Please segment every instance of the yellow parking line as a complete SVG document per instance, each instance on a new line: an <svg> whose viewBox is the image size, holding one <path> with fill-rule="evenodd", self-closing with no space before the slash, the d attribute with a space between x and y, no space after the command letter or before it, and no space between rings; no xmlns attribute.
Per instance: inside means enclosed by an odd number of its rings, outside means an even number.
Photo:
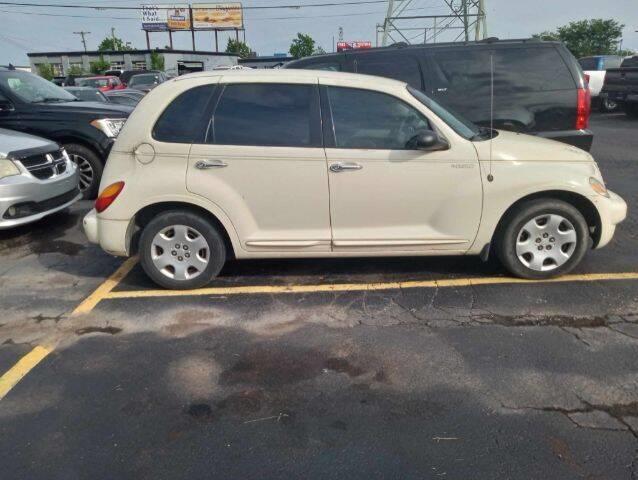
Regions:
<svg viewBox="0 0 638 480"><path fill-rule="evenodd" d="M487 277L391 282L330 284L298 285L290 285L274 286L270 285L227 287L215 287L192 290L156 290L134 291L110 291L103 295L103 299L114 299L160 297L196 296L209 295L268 294L301 293L332 292L367 291L402 289L460 287L484 285L581 282L619 280L638 280L638 272L621 273L576 274L545 280L529 280L507 277Z"/></svg>
<svg viewBox="0 0 638 480"><path fill-rule="evenodd" d="M75 308L71 314L71 316L75 316L88 313L93 310L97 304L109 294L126 276L130 272L137 262L137 257L130 257L122 263L118 269L109 277L90 295L79 305Z"/></svg>
<svg viewBox="0 0 638 480"><path fill-rule="evenodd" d="M0 400L4 398L19 381L45 358L53 349L52 347L36 346L35 348L25 355L10 369L0 378Z"/></svg>

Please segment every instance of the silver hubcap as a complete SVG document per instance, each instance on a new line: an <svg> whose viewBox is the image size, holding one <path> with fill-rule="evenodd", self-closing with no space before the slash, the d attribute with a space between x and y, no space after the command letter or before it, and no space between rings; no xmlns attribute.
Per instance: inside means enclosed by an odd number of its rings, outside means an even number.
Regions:
<svg viewBox="0 0 638 480"><path fill-rule="evenodd" d="M191 227L182 225L174 225L165 228L158 232L153 239L151 247L151 258L154 265L163 275L171 279L184 281L192 279L202 274L208 265L210 257L210 249L206 240L198 231Z"/></svg>
<svg viewBox="0 0 638 480"><path fill-rule="evenodd" d="M69 156L72 161L78 166L79 174L79 182L80 190L84 191L92 185L94 177L94 172L90 162L83 157L75 154L70 154Z"/></svg>
<svg viewBox="0 0 638 480"><path fill-rule="evenodd" d="M535 217L524 225L517 236L516 251L519 260L527 267L536 271L548 271L558 268L570 259L577 245L577 234L571 222L562 216L555 214L547 214Z"/></svg>

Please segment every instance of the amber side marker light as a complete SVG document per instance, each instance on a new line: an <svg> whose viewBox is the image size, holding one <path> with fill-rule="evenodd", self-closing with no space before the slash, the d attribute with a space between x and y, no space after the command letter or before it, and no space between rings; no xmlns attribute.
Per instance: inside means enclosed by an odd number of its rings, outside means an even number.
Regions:
<svg viewBox="0 0 638 480"><path fill-rule="evenodd" d="M98 213L100 213L107 209L114 201L123 189L125 184L123 181L119 181L108 186L104 189L98 197L95 202L95 208Z"/></svg>

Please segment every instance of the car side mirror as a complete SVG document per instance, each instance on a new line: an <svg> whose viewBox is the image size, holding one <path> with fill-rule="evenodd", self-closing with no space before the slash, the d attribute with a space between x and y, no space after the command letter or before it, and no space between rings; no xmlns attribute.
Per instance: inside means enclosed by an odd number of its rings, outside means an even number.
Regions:
<svg viewBox="0 0 638 480"><path fill-rule="evenodd" d="M406 145L406 148L412 150L437 151L446 150L450 148L449 144L446 140L441 138L438 134L430 130L423 130L409 140Z"/></svg>
<svg viewBox="0 0 638 480"><path fill-rule="evenodd" d="M14 107L12 103L8 100L4 99L0 99L0 113L5 113L10 112L14 110Z"/></svg>

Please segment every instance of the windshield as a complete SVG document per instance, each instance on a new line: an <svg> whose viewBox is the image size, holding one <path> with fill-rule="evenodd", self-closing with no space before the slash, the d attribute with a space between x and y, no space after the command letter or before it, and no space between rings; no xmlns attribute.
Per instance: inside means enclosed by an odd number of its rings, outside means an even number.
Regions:
<svg viewBox="0 0 638 480"><path fill-rule="evenodd" d="M426 95L422 92L409 86L407 88L410 93L418 100L434 113L457 133L468 140L480 136L482 132L480 128L470 121L465 119L457 113L453 113L449 108L445 108Z"/></svg>
<svg viewBox="0 0 638 480"><path fill-rule="evenodd" d="M105 87L109 86L109 79L103 78L85 78L83 79L76 79L76 83L78 86L98 88Z"/></svg>
<svg viewBox="0 0 638 480"><path fill-rule="evenodd" d="M17 71L5 71L0 76L0 84L2 88L13 93L23 101L30 103L47 102L51 102L58 101L63 102L75 101L76 99L73 95L67 92L62 88L36 75L27 72Z"/></svg>
<svg viewBox="0 0 638 480"><path fill-rule="evenodd" d="M131 78L129 85L151 84L155 83L159 83L159 75L155 74L144 74L142 75L136 75Z"/></svg>
<svg viewBox="0 0 638 480"><path fill-rule="evenodd" d="M103 102L109 102L102 92L96 89L85 89L80 88L76 89L71 88L67 90L80 100L82 101Z"/></svg>

